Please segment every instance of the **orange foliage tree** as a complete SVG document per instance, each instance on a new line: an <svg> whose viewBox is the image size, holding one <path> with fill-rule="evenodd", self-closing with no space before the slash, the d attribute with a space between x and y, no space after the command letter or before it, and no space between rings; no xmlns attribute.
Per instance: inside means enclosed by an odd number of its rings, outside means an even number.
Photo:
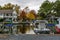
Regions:
<svg viewBox="0 0 60 40"><path fill-rule="evenodd" d="M31 20L37 19L36 18L37 16L35 10L31 10L27 15L26 13L27 18Z"/></svg>
<svg viewBox="0 0 60 40"><path fill-rule="evenodd" d="M26 12L25 14L24 9L20 14L20 19L24 19L22 20L26 19Z"/></svg>

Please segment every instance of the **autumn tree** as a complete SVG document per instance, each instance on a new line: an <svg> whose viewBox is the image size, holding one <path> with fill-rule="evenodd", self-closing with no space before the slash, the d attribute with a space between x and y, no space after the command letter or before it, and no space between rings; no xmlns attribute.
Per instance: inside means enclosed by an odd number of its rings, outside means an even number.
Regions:
<svg viewBox="0 0 60 40"><path fill-rule="evenodd" d="M26 20L26 12L25 14L24 9L20 14L20 19Z"/></svg>
<svg viewBox="0 0 60 40"><path fill-rule="evenodd" d="M26 20L27 18L27 16L26 16L28 12L26 11L28 11L28 7L25 7L20 14L20 19Z"/></svg>
<svg viewBox="0 0 60 40"><path fill-rule="evenodd" d="M28 19L33 20L37 19L36 18L36 14L35 10L31 10L28 14L27 12L27 15L26 15Z"/></svg>

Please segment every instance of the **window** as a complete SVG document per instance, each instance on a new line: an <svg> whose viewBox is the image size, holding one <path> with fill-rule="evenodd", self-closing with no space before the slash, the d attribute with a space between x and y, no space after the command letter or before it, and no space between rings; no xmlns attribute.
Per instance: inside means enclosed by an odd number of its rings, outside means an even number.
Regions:
<svg viewBox="0 0 60 40"><path fill-rule="evenodd" d="M0 13L0 17L1 16L4 14Z"/></svg>
<svg viewBox="0 0 60 40"><path fill-rule="evenodd" d="M17 20L18 19L14 18L13 21L16 22Z"/></svg>
<svg viewBox="0 0 60 40"><path fill-rule="evenodd" d="M59 24L59 21L57 21L57 24Z"/></svg>
<svg viewBox="0 0 60 40"><path fill-rule="evenodd" d="M12 22L12 18L5 18L5 21L10 22Z"/></svg>
<svg viewBox="0 0 60 40"><path fill-rule="evenodd" d="M6 14L6 16L9 16L9 14Z"/></svg>
<svg viewBox="0 0 60 40"><path fill-rule="evenodd" d="M8 13L6 14L4 15L6 16L12 16L12 13Z"/></svg>
<svg viewBox="0 0 60 40"><path fill-rule="evenodd" d="M17 14L13 14L13 16L17 16Z"/></svg>

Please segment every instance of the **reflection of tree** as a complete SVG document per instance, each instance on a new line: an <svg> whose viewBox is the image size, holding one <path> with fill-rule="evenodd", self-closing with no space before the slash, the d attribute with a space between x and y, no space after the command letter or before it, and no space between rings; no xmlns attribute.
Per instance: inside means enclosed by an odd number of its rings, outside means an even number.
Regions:
<svg viewBox="0 0 60 40"><path fill-rule="evenodd" d="M0 19L0 22L3 22L4 20L5 19Z"/></svg>
<svg viewBox="0 0 60 40"><path fill-rule="evenodd" d="M24 34L28 31L30 30L30 25L31 24L22 22L18 25L20 25L18 28L22 34Z"/></svg>

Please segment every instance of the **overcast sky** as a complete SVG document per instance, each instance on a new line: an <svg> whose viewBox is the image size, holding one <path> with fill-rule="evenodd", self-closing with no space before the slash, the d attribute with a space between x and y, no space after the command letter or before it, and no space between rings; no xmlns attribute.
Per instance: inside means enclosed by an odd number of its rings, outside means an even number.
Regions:
<svg viewBox="0 0 60 40"><path fill-rule="evenodd" d="M28 9L33 9L37 11L39 8L39 6L46 0L0 0L0 5L3 5L7 3L17 4L21 6L22 9L26 7L27 6L30 8ZM50 0L48 0L52 2L53 1L53 2L57 0Z"/></svg>

